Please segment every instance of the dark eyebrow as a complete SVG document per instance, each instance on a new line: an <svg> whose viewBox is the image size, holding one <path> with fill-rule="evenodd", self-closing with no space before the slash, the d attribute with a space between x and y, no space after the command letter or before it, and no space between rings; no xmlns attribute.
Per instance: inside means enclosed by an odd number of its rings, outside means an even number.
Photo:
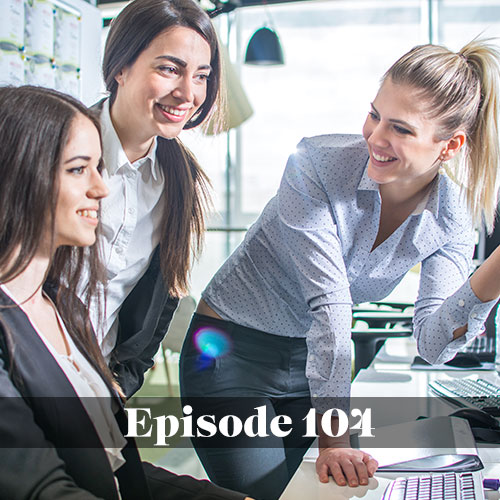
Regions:
<svg viewBox="0 0 500 500"><path fill-rule="evenodd" d="M90 161L91 157L82 155L78 155L69 159L64 162L65 164L70 163L76 160L79 160Z"/></svg>
<svg viewBox="0 0 500 500"><path fill-rule="evenodd" d="M402 120L394 119L389 119L389 122L396 124L401 125L406 128L413 132L417 130L419 128L406 122ZM371 103L372 110L378 115L380 116L380 115L378 111L375 107L373 103Z"/></svg>
<svg viewBox="0 0 500 500"><path fill-rule="evenodd" d="M167 60L176 64L184 68L187 67L187 63L183 60L174 56L168 55L160 55L155 58L155 60ZM206 69L210 71L212 70L211 66L209 65L202 65L197 68L200 69Z"/></svg>

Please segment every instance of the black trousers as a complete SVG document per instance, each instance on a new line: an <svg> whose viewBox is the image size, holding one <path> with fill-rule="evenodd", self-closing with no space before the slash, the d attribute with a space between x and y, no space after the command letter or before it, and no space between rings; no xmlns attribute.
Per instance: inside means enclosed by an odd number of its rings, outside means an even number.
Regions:
<svg viewBox="0 0 500 500"><path fill-rule="evenodd" d="M243 422L250 416L256 414L256 408L265 407L268 437L250 437L244 432L235 437L212 440L201 437L192 438L193 444L211 480L221 486L244 492L257 499L270 500L277 499L300 464L304 454L314 439L305 436L305 416L311 408L310 394L305 372L307 350L305 339L278 336L195 313L181 352L180 365L180 384L183 403L193 406L193 415L215 415L219 418L229 415L237 416ZM288 436L280 437L269 431L271 420L279 415L290 417L292 431Z"/></svg>

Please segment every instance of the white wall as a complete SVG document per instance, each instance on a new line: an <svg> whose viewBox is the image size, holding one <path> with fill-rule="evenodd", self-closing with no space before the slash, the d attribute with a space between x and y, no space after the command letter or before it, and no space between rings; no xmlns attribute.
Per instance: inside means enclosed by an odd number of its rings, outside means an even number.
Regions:
<svg viewBox="0 0 500 500"><path fill-rule="evenodd" d="M94 6L82 0L28 0L1 0L0 5L0 85L21 85L26 83L57 88L82 99L85 104L90 105L99 99L102 86L100 69L102 20L100 11Z"/></svg>
<svg viewBox="0 0 500 500"><path fill-rule="evenodd" d="M102 21L101 13L99 9L82 0L65 0L58 3L69 5L75 8L81 12L83 18L80 49L81 53L81 100L88 106L94 103L102 97L101 91L102 87L101 58L101 43Z"/></svg>

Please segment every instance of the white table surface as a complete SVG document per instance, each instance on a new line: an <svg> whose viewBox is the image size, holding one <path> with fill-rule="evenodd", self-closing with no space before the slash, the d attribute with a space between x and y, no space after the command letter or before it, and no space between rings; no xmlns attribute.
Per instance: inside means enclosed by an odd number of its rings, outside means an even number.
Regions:
<svg viewBox="0 0 500 500"><path fill-rule="evenodd" d="M352 397L378 397L382 396L399 397L429 397L428 382L433 379L451 377L473 377L486 379L500 386L500 377L493 371L452 371L410 370L410 365L416 352L414 341L410 339L389 339L370 366L365 370L361 370L352 385ZM367 486L361 486L354 488L338 486L332 479L326 484L320 483L317 477L314 462L304 460L281 496L279 500L341 500L353 498L381 499L384 491L391 480L404 474L399 473L376 473ZM487 448L483 446L477 450L485 468L482 472L484 477L500 478L500 445L493 445ZM487 500L500 500L500 493L495 491L487 491L486 496ZM455 409L450 406L450 413Z"/></svg>

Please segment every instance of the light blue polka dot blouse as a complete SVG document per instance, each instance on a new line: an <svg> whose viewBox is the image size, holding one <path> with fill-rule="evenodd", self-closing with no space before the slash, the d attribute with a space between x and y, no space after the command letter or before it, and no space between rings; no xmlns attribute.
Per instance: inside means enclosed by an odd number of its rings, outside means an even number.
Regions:
<svg viewBox="0 0 500 500"><path fill-rule="evenodd" d="M472 291L468 282L474 245L472 225L459 189L446 175L438 175L424 206L418 208L387 240L371 251L378 231L381 203L378 187L366 174L368 154L363 138L356 135L326 135L303 139L289 159L277 195L270 201L257 221L249 230L245 239L216 274L201 296L223 319L276 335L306 338L308 353L306 368L311 394L320 397L348 397L350 386L350 333L352 304L382 299L390 293L409 269L422 261L422 269L414 320L414 331L420 354L431 363L443 362L451 358L459 347L482 331L484 321L495 302L481 303ZM452 331L466 323L469 327L466 336L453 342Z"/></svg>

